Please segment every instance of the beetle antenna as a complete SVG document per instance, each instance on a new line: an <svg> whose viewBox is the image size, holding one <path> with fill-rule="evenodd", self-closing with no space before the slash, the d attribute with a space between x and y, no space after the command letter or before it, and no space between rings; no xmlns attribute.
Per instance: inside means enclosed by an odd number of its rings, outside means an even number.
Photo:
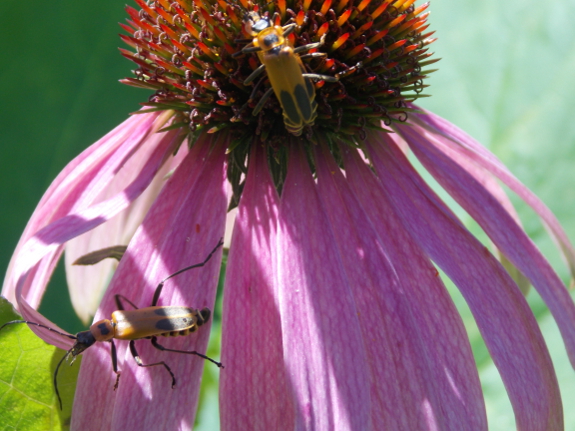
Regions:
<svg viewBox="0 0 575 431"><path fill-rule="evenodd" d="M223 238L220 238L219 242L218 243L205 259L202 263L195 264L184 268L179 270L176 272L168 276L161 282L162 284L169 279L186 271L195 268L203 266L210 260L213 255L217 250L217 249L223 245Z"/></svg>
<svg viewBox="0 0 575 431"><path fill-rule="evenodd" d="M12 324L21 323L25 323L29 325L33 325L46 329L50 331L69 338L72 339L77 340L76 336L58 331L45 325L34 322L23 320L16 320L5 323L0 328L1 331L5 326Z"/></svg>
<svg viewBox="0 0 575 431"><path fill-rule="evenodd" d="M152 303L152 307L156 305L163 287L164 283L171 278L184 272L195 268L204 266L208 262L219 247L223 246L223 238L220 238L218 243L205 259L203 262L189 266L179 270L163 279L158 285L155 292Z"/></svg>
<svg viewBox="0 0 575 431"><path fill-rule="evenodd" d="M61 359L57 365L56 369L55 370L53 380L56 394L59 402L60 408L60 410L63 410L61 397L60 396L57 383L57 377L59 369L62 363L70 354L72 350L73 349L69 349L66 353Z"/></svg>

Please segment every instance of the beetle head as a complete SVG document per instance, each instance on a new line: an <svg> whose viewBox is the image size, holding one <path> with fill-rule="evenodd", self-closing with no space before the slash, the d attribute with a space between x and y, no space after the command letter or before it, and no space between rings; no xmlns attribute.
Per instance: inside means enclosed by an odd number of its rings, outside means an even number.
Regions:
<svg viewBox="0 0 575 431"><path fill-rule="evenodd" d="M76 334L76 341L72 348L67 352L74 357L80 354L95 343L96 339L90 330L86 331L83 331Z"/></svg>
<svg viewBox="0 0 575 431"><path fill-rule="evenodd" d="M256 37L259 33L267 28L272 27L272 23L268 17L262 17L256 12L251 11L247 13L244 17L244 28L246 32L253 37Z"/></svg>

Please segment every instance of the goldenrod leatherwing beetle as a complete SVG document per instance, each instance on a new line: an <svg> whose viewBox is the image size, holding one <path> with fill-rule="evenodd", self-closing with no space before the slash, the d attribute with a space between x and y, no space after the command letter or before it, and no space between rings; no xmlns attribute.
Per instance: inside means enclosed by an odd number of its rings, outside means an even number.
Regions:
<svg viewBox="0 0 575 431"><path fill-rule="evenodd" d="M75 344L62 358L57 365L54 374L53 379L55 390L61 410L62 403L58 389L57 382L58 371L61 365L68 357L72 356L71 365L77 356L97 342L106 341L111 344L111 355L113 370L116 375L114 390L118 387L120 376L117 365L117 358L116 347L113 340L129 340L130 351L139 367L164 366L172 378L172 389L176 383L175 375L164 361L148 364L144 364L141 360L135 346L135 340L142 339L150 339L153 346L162 351L196 355L215 364L219 367L224 368L222 364L198 352L172 349L167 348L158 343L157 336L171 337L189 335L207 322L211 314L210 308L204 308L200 310L183 306L156 306L164 285L167 280L188 270L204 266L223 243L221 238L217 245L208 255L203 262L183 268L163 279L156 288L151 306L143 308L139 308L121 294L114 295L118 309L111 314L111 319L105 319L95 322L89 330L80 332L75 335L64 333L39 323L23 320L10 321L1 326L0 331L7 325L18 323L25 323L46 329L50 331L75 340ZM122 301L132 306L135 310L125 310Z"/></svg>
<svg viewBox="0 0 575 431"><path fill-rule="evenodd" d="M257 116L273 91L282 107L284 123L287 131L296 136L301 135L303 130L306 126L313 126L317 115L317 104L315 100L315 87L312 80L322 80L336 83L339 77L307 73L299 54L320 47L324 43L325 35L320 41L295 48L291 46L287 37L296 30L296 23L283 26L273 25L271 19L267 17L262 17L256 12L248 12L244 18L244 29L254 40L235 55L257 53L259 59L262 64L243 81L244 85L248 85L258 77L265 70L271 86L261 98L251 114ZM308 54L317 57L325 57L323 53ZM251 100L258 86L256 85Z"/></svg>

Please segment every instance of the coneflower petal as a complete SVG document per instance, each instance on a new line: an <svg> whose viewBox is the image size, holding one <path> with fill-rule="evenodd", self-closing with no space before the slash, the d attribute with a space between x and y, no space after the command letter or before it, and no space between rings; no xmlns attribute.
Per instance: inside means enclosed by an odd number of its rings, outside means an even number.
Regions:
<svg viewBox="0 0 575 431"><path fill-rule="evenodd" d="M127 245L165 183L168 176L181 162L188 153L188 147L184 145L179 149L177 154L166 162L157 173L148 187L123 211L108 221L85 233L67 242L65 248L66 279L68 283L71 301L75 311L86 326L94 316L118 262L114 259L105 259L96 265L79 265L73 264L77 259L91 252L114 246ZM147 151L138 151L131 157L96 200L101 201L109 198L122 191L125 185L133 181L135 174L142 169L147 157Z"/></svg>
<svg viewBox="0 0 575 431"><path fill-rule="evenodd" d="M521 292L505 270L484 246L472 236L445 206L412 167L390 136L384 136L381 145L369 145L369 151L381 183L415 238L429 255L446 273L460 289L472 312L493 359L500 372L514 409L518 430L563 430L563 418L559 388L548 351L536 321Z"/></svg>
<svg viewBox="0 0 575 431"><path fill-rule="evenodd" d="M21 237L12 258L7 271L10 276L5 279L3 287L3 293L10 301L15 302L15 289L16 281L13 276L14 265L21 249L28 239L39 230L70 210L82 194L83 189L89 181L86 177L92 178L98 174L98 166L113 157L114 153L122 146L134 147L140 144L141 140L146 136L157 115L143 114L145 115L131 117L83 152L68 164L52 183L38 204ZM32 301L28 298L34 307L38 307L37 301Z"/></svg>
<svg viewBox="0 0 575 431"><path fill-rule="evenodd" d="M220 409L222 430L265 431L279 429L293 429L295 413L285 369L275 267L278 255L283 251L277 247L277 234L279 198L271 178L263 150L254 146L250 160L250 165L236 218L227 266L222 328L222 360L226 368L220 375Z"/></svg>
<svg viewBox="0 0 575 431"><path fill-rule="evenodd" d="M426 137L430 137L430 131L433 138L431 142L440 142L487 170L504 183L532 208L538 214L551 236L557 243L569 267L573 284L575 279L575 251L563 228L555 216L550 210L536 195L517 179L497 157L459 128L429 111L425 111L425 114L415 114L413 118L422 122Z"/></svg>
<svg viewBox="0 0 575 431"><path fill-rule="evenodd" d="M62 249L61 244L109 220L124 209L145 190L152 180L167 156L174 140L174 136L164 136L162 140L155 145L146 163L134 181L114 196L104 201L93 204L91 203L98 193L92 194L84 199L74 199L76 208L70 209L67 214L59 218L40 230L24 243L20 252L27 257L14 266L14 274L15 280L27 273L41 259L50 253L55 253ZM39 283L35 282L27 285L18 285L16 289L18 298L27 300L36 305L41 297L38 292L44 289L44 279ZM31 281L31 277L27 277L27 282ZM107 183L110 178L105 178ZM116 168L120 167L116 163Z"/></svg>
<svg viewBox="0 0 575 431"><path fill-rule="evenodd" d="M548 262L541 254L532 241L488 191L461 167L454 158L453 151L445 147L435 146L420 135L413 132L407 127L402 127L400 131L418 158L426 168L442 186L479 224L494 242L516 266L527 276L538 291L552 313L564 338L571 362L575 367L575 305L565 287Z"/></svg>
<svg viewBox="0 0 575 431"><path fill-rule="evenodd" d="M357 317L358 310L353 297L327 216L319 198L303 150L293 145L286 180L282 194L279 217L280 224L277 247L283 251L279 256L278 271L278 283L281 287L279 294L285 362L296 407L295 429L307 429L370 430L371 394L365 390L370 384L366 354L361 331Z"/></svg>
<svg viewBox="0 0 575 431"><path fill-rule="evenodd" d="M479 379L463 323L436 269L411 236L398 218L395 210L381 190L377 179L355 150L344 148L343 152L349 190L340 182L339 188L342 196L347 195L346 203L338 202L339 207L356 214L348 229L360 224L359 220L368 218L372 232L366 232L367 237L373 236L377 237L396 276L393 284L382 278L374 286L380 291L379 300L388 302L393 311L378 310L373 300L374 318L382 322L393 321L401 342L390 342L384 346L367 345L367 350L382 349L375 361L382 361L382 369L397 368L397 375L392 379L385 379L386 385L377 385L380 396L374 398L374 415L397 403L397 409L394 413L379 417L379 421L387 421L374 429L397 429L478 430L487 429L487 420ZM420 422L400 422L399 418L409 414ZM365 250L365 260L373 260L377 252ZM381 323L370 329L374 332L386 330ZM408 392L406 380L418 390ZM360 271L369 272L358 261L357 266ZM411 346L406 353L398 347ZM365 238L366 245L370 243L370 238ZM321 170L318 183L322 183ZM342 177L336 172L333 177ZM378 266L385 266L382 261Z"/></svg>
<svg viewBox="0 0 575 431"><path fill-rule="evenodd" d="M212 139L200 139L169 180L134 236L114 276L96 319L107 318L117 308L113 296L120 293L139 306L150 306L158 281L182 268L201 261L223 235L228 197L225 190L224 148L216 144L210 153ZM90 349L85 352L76 392L72 428L86 430L136 430L149 429L151 424L159 424L166 429L179 429L194 422L200 382L204 360L196 356L157 351L147 340L136 341L138 352L144 363L166 361L176 376L176 386L171 389L171 379L163 367L142 368L137 366L128 349L126 342L116 341L118 352L118 366L122 373L117 391L113 390L115 375L111 370L108 346ZM198 308L208 307L213 310L219 273L219 257L214 257L206 267L185 272L169 280L161 295L158 305L182 305ZM173 349L205 351L208 340L210 321L192 336L161 340L161 344ZM92 381L94 376L101 376L102 382L97 385ZM184 399L186 408L173 408L182 405ZM152 394L162 394L159 398Z"/></svg>

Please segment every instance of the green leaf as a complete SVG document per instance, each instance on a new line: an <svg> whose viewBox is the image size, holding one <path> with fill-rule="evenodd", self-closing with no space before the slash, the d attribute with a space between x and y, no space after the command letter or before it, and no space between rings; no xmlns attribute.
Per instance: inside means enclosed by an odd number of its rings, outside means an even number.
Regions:
<svg viewBox="0 0 575 431"><path fill-rule="evenodd" d="M15 324L4 327L0 333L0 404L0 430L68 430L69 426L75 388L79 366L69 367L63 365L58 376L58 384L63 404L63 410L61 411L54 391L53 378L55 367L65 352L44 342L31 331L26 324ZM21 318L14 311L9 302L0 296L0 324Z"/></svg>

